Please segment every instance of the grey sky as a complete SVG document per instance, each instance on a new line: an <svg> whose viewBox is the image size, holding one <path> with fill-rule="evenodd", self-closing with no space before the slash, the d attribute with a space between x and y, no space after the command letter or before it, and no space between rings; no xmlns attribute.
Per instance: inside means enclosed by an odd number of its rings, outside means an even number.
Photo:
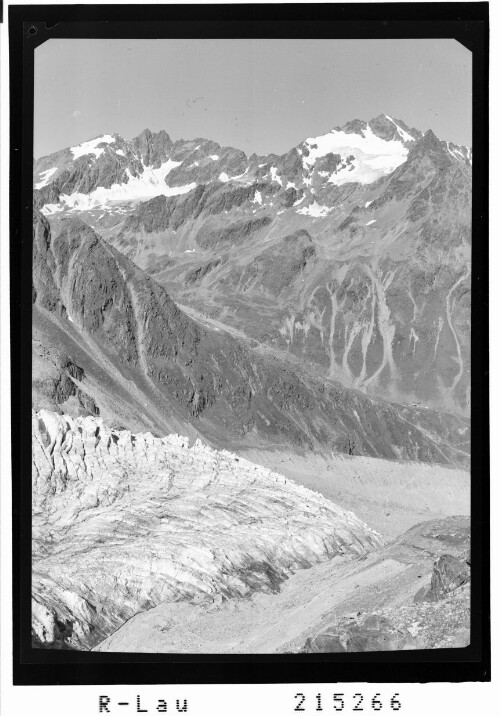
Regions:
<svg viewBox="0 0 500 716"><path fill-rule="evenodd" d="M307 137L321 134L354 118L368 120L383 112L423 131L430 128L442 139L471 146L472 81L471 53L454 40L51 40L37 49L35 59L35 158L105 133L118 133L128 140L147 127L154 131L165 129L173 139L203 137L250 152L282 154Z"/></svg>

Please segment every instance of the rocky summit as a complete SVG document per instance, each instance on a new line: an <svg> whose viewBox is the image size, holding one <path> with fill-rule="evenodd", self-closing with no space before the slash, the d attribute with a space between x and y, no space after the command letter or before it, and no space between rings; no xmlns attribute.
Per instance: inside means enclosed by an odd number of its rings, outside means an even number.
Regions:
<svg viewBox="0 0 500 716"><path fill-rule="evenodd" d="M284 155L251 156L207 139L182 140L146 130L132 140L108 133L34 161L32 317L33 573L32 636L37 648L188 653L319 653L465 646L469 627L469 494L471 151L384 114L368 122L355 120L321 135L309 137Z"/></svg>

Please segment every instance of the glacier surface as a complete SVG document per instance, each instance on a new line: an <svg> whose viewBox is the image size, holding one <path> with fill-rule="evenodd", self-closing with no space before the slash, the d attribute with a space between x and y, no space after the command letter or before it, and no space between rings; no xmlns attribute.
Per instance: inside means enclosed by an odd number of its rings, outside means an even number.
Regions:
<svg viewBox="0 0 500 716"><path fill-rule="evenodd" d="M217 451L197 441L190 448L188 439L174 434L163 438L108 428L100 417L75 418L42 410L33 414L33 632L41 643L64 642L74 648L91 649L133 615L167 601L241 598L256 591L275 592L290 573L339 555L362 555L382 544L382 537L350 512L337 506L321 495L282 476L226 451Z"/></svg>

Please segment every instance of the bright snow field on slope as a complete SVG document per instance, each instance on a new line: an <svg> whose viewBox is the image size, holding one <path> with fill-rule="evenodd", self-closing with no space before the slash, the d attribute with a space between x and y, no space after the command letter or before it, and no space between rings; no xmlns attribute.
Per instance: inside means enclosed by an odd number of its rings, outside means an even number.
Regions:
<svg viewBox="0 0 500 716"><path fill-rule="evenodd" d="M97 146L104 143L110 144L115 142L115 138L111 135L104 135L70 148L74 158L75 159L88 154L93 154L98 158L104 151L104 149Z"/></svg>
<svg viewBox="0 0 500 716"><path fill-rule="evenodd" d="M40 189L48 185L50 179L57 170L57 167L54 167L40 173L39 176L41 181L35 184L35 189Z"/></svg>
<svg viewBox="0 0 500 716"><path fill-rule="evenodd" d="M329 133L315 138L309 138L304 142L309 154L302 156L304 169L313 169L317 159L329 154L340 155L342 159L353 155L354 161L348 166L343 166L338 170L331 173L328 182L333 184L340 185L350 182L358 182L362 184L371 183L379 178L392 172L405 161L409 151L400 141L394 140L387 141L375 135L369 126L360 134L333 130Z"/></svg>
<svg viewBox="0 0 500 716"><path fill-rule="evenodd" d="M76 191L70 195L61 195L59 204L46 204L41 211L47 216L67 209L84 210L100 207L105 207L109 202L118 201L132 201L136 200L143 201L160 195L173 196L187 193L197 187L196 183L191 183L187 185L171 187L166 183L166 178L170 171L181 164L169 159L157 168L145 166L141 175L133 176L127 168L128 181L121 184L113 184L110 188L98 187L87 195Z"/></svg>

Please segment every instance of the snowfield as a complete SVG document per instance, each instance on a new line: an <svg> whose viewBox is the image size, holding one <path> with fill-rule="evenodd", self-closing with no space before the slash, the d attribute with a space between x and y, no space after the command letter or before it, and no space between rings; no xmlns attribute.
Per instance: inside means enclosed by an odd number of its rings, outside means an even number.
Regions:
<svg viewBox="0 0 500 716"><path fill-rule="evenodd" d="M337 185L341 185L349 182L370 183L383 176L392 172L405 161L408 154L408 150L401 141L393 140L387 141L379 137L367 126L362 134L350 133L334 130L324 135L306 139L305 144L309 155L301 154L304 168L313 169L317 159L330 154L339 154L343 160L350 156L354 157L354 169L350 170L349 165L337 172L332 172L328 182Z"/></svg>
<svg viewBox="0 0 500 716"><path fill-rule="evenodd" d="M81 211L100 207L105 208L107 204L116 201L144 201L160 195L173 196L185 194L197 187L196 183L173 187L169 186L166 179L171 170L182 163L169 159L157 168L143 165L143 172L138 176L133 176L130 171L126 170L128 181L122 184L113 184L110 188L99 187L88 194L76 192L70 195L61 194L60 204L46 204L41 210L46 216L69 209Z"/></svg>

